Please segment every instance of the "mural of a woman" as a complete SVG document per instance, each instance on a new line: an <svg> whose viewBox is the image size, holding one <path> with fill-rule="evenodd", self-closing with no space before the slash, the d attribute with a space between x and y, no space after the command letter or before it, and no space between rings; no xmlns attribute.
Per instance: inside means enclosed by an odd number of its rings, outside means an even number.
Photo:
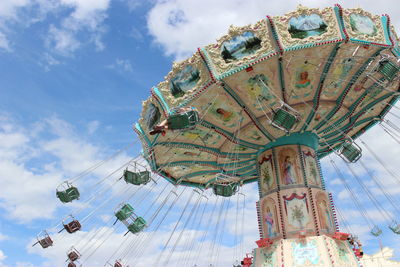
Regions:
<svg viewBox="0 0 400 267"><path fill-rule="evenodd" d="M264 218L267 226L267 229L269 238L271 238L275 237L276 233L274 230L274 219L273 214L270 209L271 208L267 207L266 210Z"/></svg>
<svg viewBox="0 0 400 267"><path fill-rule="evenodd" d="M320 204L321 210L322 213L323 211L324 217L323 215L325 222L325 226L327 230L332 229L333 226L332 223L330 212L327 204L326 201L323 200Z"/></svg>
<svg viewBox="0 0 400 267"><path fill-rule="evenodd" d="M290 156L286 156L283 163L283 179L285 184L287 185L296 183L296 180L294 171L294 167L291 159Z"/></svg>

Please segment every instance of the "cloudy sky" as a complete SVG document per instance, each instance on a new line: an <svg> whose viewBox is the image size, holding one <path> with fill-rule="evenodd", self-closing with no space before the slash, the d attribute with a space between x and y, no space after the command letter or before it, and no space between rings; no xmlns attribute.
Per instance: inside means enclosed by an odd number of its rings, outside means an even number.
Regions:
<svg viewBox="0 0 400 267"><path fill-rule="evenodd" d="M80 242L90 248L102 244L103 239L92 237L97 233L108 238L98 251L90 251L85 255L94 254L87 261L88 266L97 266L123 241L124 227L112 228L110 213L104 207L109 208L132 195L139 200L147 194L155 199L159 189L143 189L143 192L128 191L121 185L108 189L119 174L105 177L141 152L131 125L140 117L141 102L149 96L149 89L163 79L170 69L174 60L181 60L193 53L197 48L212 42L227 31L229 25L246 25L270 15L279 15L292 10L300 3L312 7L333 6L337 1L312 0L302 1L279 1L197 0L153 1L125 0L0 0L0 229L0 266L65 266L65 253L71 245ZM367 252L375 252L381 245L395 247L396 257L400 256L399 238L387 230L387 223L364 195L360 197L375 224L380 225L385 232L379 240L368 235L369 229L356 209L328 160L323 160L325 179L347 221L366 245ZM93 195L97 199L86 205L75 203L66 206L58 203L54 192L58 184L122 149L127 148L78 182L86 195ZM225 239L217 237L214 245L219 254L212 251L212 239L204 241L204 253L221 258L220 266L231 265L238 246L234 248L236 230L232 221L237 221L235 199L228 203L217 202L218 209L223 205L229 212L220 219L229 226L225 231L229 237ZM55 235L59 245L47 250L31 246L36 234L44 228L53 230L66 215L82 211L81 218L90 215L90 224L76 235ZM395 173L400 155L397 142L389 137L380 126L363 137L363 141L378 152ZM249 186L243 190L246 195L245 217L249 219L243 230L245 237L243 250L251 251L258 236L255 210L256 186ZM400 30L400 8L397 1L360 1L342 2L343 7L361 7L375 14L389 14L395 27ZM173 216L161 222L158 237L153 238L152 245L144 252L137 248L131 249L144 255L157 255L185 206L180 202L172 210ZM382 180L387 189L398 200L400 191L398 184L364 147L364 161ZM370 189L392 214L396 215L381 192L357 165L356 172L365 179ZM185 191L180 198L183 203L189 201L192 208L199 204L197 193ZM197 258L180 247L171 257L170 264L178 257ZM205 229L201 228L190 234L191 240L203 234ZM396 108L388 118L395 123L400 113ZM210 197L204 213L212 212L214 205ZM356 182L349 180L357 193L362 193ZM167 186L166 193L173 188L160 181L156 188ZM144 256L142 266L150 266ZM201 216L200 209L193 216ZM144 242L148 236L140 236ZM97 211L91 215L87 211ZM164 199L168 193L159 198Z"/></svg>

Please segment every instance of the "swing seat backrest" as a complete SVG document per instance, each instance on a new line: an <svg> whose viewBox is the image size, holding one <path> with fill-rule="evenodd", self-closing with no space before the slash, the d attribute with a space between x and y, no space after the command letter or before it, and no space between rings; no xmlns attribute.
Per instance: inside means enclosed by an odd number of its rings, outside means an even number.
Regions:
<svg viewBox="0 0 400 267"><path fill-rule="evenodd" d="M72 186L63 191L57 191L56 194L60 201L64 203L68 203L76 199L79 199L80 195L80 194L77 188Z"/></svg>
<svg viewBox="0 0 400 267"><path fill-rule="evenodd" d="M73 233L81 229L81 225L79 221L78 220L74 220L67 224L64 224L64 227L68 233Z"/></svg>
<svg viewBox="0 0 400 267"><path fill-rule="evenodd" d="M237 184L215 184L213 187L213 191L215 195L221 195L219 196L229 197L235 194L237 190Z"/></svg>
<svg viewBox="0 0 400 267"><path fill-rule="evenodd" d="M293 128L297 121L298 120L296 116L282 108L279 108L274 114L272 120L272 124L275 126L279 128L283 128L284 130L289 131Z"/></svg>
<svg viewBox="0 0 400 267"><path fill-rule="evenodd" d="M53 243L52 239L48 236L38 241L41 246L43 247L41 248L46 248L53 245Z"/></svg>
<svg viewBox="0 0 400 267"><path fill-rule="evenodd" d="M130 183L136 185L146 184L149 182L150 178L150 173L149 171L133 172L126 170L125 169L124 175L124 179L126 183Z"/></svg>
<svg viewBox="0 0 400 267"><path fill-rule="evenodd" d="M399 67L398 67L392 62L388 60L385 60L379 63L378 73L379 72L380 72L386 80L391 81L394 79L399 71Z"/></svg>
<svg viewBox="0 0 400 267"><path fill-rule="evenodd" d="M145 228L146 224L146 221L141 217L137 217L133 223L128 226L128 230L133 233L137 233L141 231Z"/></svg>
<svg viewBox="0 0 400 267"><path fill-rule="evenodd" d="M122 267L122 264L121 263L117 261L116 263L115 261L114 267Z"/></svg>
<svg viewBox="0 0 400 267"><path fill-rule="evenodd" d="M168 128L172 130L187 129L192 128L198 123L199 119L198 112L194 110L191 110L186 112L170 115L167 120L168 126Z"/></svg>
<svg viewBox="0 0 400 267"><path fill-rule="evenodd" d="M68 265L68 267L76 267L76 264L72 262L69 262Z"/></svg>
<svg viewBox="0 0 400 267"><path fill-rule="evenodd" d="M74 261L78 260L80 257L80 256L76 251L72 251L68 253L68 256L69 260L73 262Z"/></svg>
<svg viewBox="0 0 400 267"><path fill-rule="evenodd" d="M389 226L390 230L391 230L396 234L400 234L400 224L397 224L396 222L396 224Z"/></svg>
<svg viewBox="0 0 400 267"><path fill-rule="evenodd" d="M118 220L122 221L127 219L128 218L132 215L134 211L133 207L129 204L124 204L119 211L115 213L115 217L116 216Z"/></svg>
<svg viewBox="0 0 400 267"><path fill-rule="evenodd" d="M350 143L345 143L342 148L341 153L349 162L356 162L361 156L361 152L357 147Z"/></svg>

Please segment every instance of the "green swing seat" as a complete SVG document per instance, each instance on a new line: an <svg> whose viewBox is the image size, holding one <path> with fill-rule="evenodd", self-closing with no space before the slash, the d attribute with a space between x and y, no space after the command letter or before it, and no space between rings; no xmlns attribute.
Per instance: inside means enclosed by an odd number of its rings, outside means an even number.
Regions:
<svg viewBox="0 0 400 267"><path fill-rule="evenodd" d="M381 235L382 234L382 230L377 226L374 226L370 232L372 235L376 236L376 237Z"/></svg>
<svg viewBox="0 0 400 267"><path fill-rule="evenodd" d="M129 204L124 204L115 214L118 220L123 221L130 217L133 213L134 211L133 207Z"/></svg>
<svg viewBox="0 0 400 267"><path fill-rule="evenodd" d="M185 129L190 129L194 127L195 127L199 120L199 116L197 111L193 110L191 110L186 112L174 114L169 116L167 119L168 129L174 130Z"/></svg>
<svg viewBox="0 0 400 267"><path fill-rule="evenodd" d="M214 184L213 187L213 191L215 195L217 195L225 197L229 197L233 195L237 192L238 186L237 184Z"/></svg>
<svg viewBox="0 0 400 267"><path fill-rule="evenodd" d="M399 67L395 64L392 62L388 60L385 60L379 63L378 73L379 71L384 77L386 79L389 81L392 81L396 76L399 71Z"/></svg>
<svg viewBox="0 0 400 267"><path fill-rule="evenodd" d="M149 171L133 172L126 170L125 169L124 175L124 179L126 183L137 185L147 184L149 182L150 178L150 173Z"/></svg>
<svg viewBox="0 0 400 267"><path fill-rule="evenodd" d="M129 231L135 234L143 230L146 226L146 221L141 217L137 217L134 221L134 222L129 225L128 228Z"/></svg>
<svg viewBox="0 0 400 267"><path fill-rule="evenodd" d="M389 227L390 230L396 234L400 234L400 224L394 221Z"/></svg>
<svg viewBox="0 0 400 267"><path fill-rule="evenodd" d="M284 130L286 131L290 131L294 126L297 123L298 119L295 115L282 108L281 108L276 111L275 111L273 115L272 122L271 122L274 126Z"/></svg>
<svg viewBox="0 0 400 267"><path fill-rule="evenodd" d="M73 200L78 199L79 199L80 195L80 194L77 188L73 186L69 185L67 186L69 186L66 190L60 191L57 190L56 195L60 200L61 202L66 203L72 202Z"/></svg>
<svg viewBox="0 0 400 267"><path fill-rule="evenodd" d="M345 142L342 147L340 153L342 156L350 162L353 163L360 159L362 154L360 148L356 146L351 142Z"/></svg>

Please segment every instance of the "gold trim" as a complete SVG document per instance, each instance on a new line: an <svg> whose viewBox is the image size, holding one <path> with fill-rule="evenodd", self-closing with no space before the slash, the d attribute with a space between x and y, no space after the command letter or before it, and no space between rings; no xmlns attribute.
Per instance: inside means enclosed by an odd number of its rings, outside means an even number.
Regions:
<svg viewBox="0 0 400 267"><path fill-rule="evenodd" d="M343 19L346 30L350 38L360 39L363 40L382 44L386 44L384 33L381 21L381 17L378 15L374 15L360 8L355 8L353 9L343 9ZM350 23L350 15L353 14L361 15L369 17L373 23L374 23L377 30L376 34L372 36L372 35L365 34L357 32L358 31L353 31L351 26Z"/></svg>
<svg viewBox="0 0 400 267"><path fill-rule="evenodd" d="M218 39L216 44L211 44L205 47L205 48L209 55L217 73L220 75L226 72L239 66L243 65L272 50L273 50L273 45L272 45L268 27L266 20L262 20L252 24L242 27L230 26L228 34ZM221 55L221 48L224 42L230 40L235 37L244 33L245 32L252 32L257 38L261 39L261 48L257 50L254 54L252 54L231 62L225 62Z"/></svg>
<svg viewBox="0 0 400 267"><path fill-rule="evenodd" d="M299 5L295 11L288 13L283 16L276 16L272 18L276 26L277 32L281 42L284 47L288 47L298 45L303 45L316 42L321 42L325 40L337 39L341 39L340 29L338 23L336 19L335 12L333 8L326 8L322 9L314 8L309 8ZM292 38L288 30L289 28L289 20L294 17L298 17L302 15L311 15L315 14L319 15L328 27L326 32L320 35L310 36L302 39L298 38Z"/></svg>

